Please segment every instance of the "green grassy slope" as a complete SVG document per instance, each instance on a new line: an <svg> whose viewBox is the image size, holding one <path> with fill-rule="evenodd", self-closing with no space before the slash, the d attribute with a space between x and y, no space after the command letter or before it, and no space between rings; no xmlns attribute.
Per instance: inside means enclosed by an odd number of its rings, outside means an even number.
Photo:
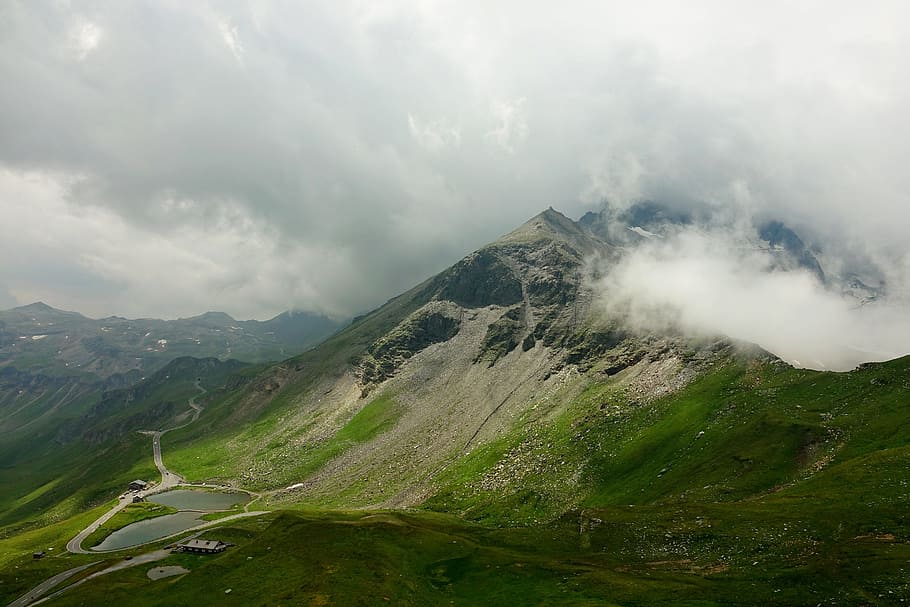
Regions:
<svg viewBox="0 0 910 607"><path fill-rule="evenodd" d="M267 520L241 522L209 535L236 542L238 547L219 557L171 556L193 572L168 581L149 582L142 568L89 584L58 599L60 604L89 604L102 595L140 605L242 604L413 605L619 605L896 604L910 600L910 423L910 357L841 374L796 370L779 363L730 359L680 392L646 405L634 401L612 381L592 381L579 398L518 421L512 432L477 449L439 475L439 489L422 512L285 512ZM396 421L394 400L377 399L335 435L336 445L364 440Z"/></svg>
<svg viewBox="0 0 910 607"><path fill-rule="evenodd" d="M82 416L68 420L61 428L37 432L0 445L0 537L7 537L26 529L61 521L122 492L128 482L136 478L154 478L158 475L151 456L151 438L136 431L162 429L174 424L188 411L187 400L201 394L195 387L196 378L217 397L217 387L223 385L240 364L235 361L220 362L213 359L187 359L177 360L146 380L131 388L107 393L92 404Z"/></svg>
<svg viewBox="0 0 910 607"><path fill-rule="evenodd" d="M269 519L241 522L205 535L238 544L220 556L175 555L157 565L181 564L192 573L152 583L145 575L151 564L94 581L54 600L58 605L87 605L103 601L134 605L382 605L651 605L894 604L910 599L910 588L901 573L910 552L907 545L874 538L847 538L830 545L816 539L819 529L786 511L736 511L723 504L706 508L696 520L659 508L600 510L599 518L573 513L543 527L495 529L471 524L450 516L421 513L280 513Z"/></svg>
<svg viewBox="0 0 910 607"><path fill-rule="evenodd" d="M279 364L266 367L252 367L243 373L251 380L240 388L211 401L199 423L166 436L165 444L174 467L189 478L216 480L235 476L244 457L251 453L268 454L269 447L278 447L264 442L280 423L284 414L303 403L318 397L314 391L325 382L338 378L354 366L373 342L390 331L403 319L427 302L437 286L437 279L431 279L391 300L370 314L354 319L350 325L315 348ZM254 479L249 483L249 488L262 489L270 487ZM283 476L293 476L290 471L284 471Z"/></svg>
<svg viewBox="0 0 910 607"><path fill-rule="evenodd" d="M877 504L910 506L910 459L910 357L842 374L796 370L779 363L731 361L707 374L682 391L645 406L631 403L615 384L594 382L554 419L521 419L511 434L476 450L443 474L438 492L427 504L434 509L458 512L469 518L496 523L522 523L553 519L569 506L592 508L631 504L676 507L693 504L781 499L785 496L841 501L849 494L859 503L874 493Z"/></svg>

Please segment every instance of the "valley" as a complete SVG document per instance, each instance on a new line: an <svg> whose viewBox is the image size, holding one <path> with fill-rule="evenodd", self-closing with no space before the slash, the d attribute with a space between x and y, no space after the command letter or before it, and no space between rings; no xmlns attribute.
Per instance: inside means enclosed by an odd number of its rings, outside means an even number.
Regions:
<svg viewBox="0 0 910 607"><path fill-rule="evenodd" d="M221 504L214 493L209 494L215 500L172 499L181 495L174 488L183 486L190 487L180 475L169 470L164 463L161 448L161 437L168 432L186 427L198 420L203 408L196 403L197 394L186 402L191 412L190 419L165 430L139 432L152 438L152 450L153 460L160 476L160 481L151 483L147 489L131 490L120 495L112 509L105 513L67 543L66 550L75 554L92 554L140 545L190 529L204 526L198 513L209 513L223 510L232 506L235 502ZM161 518L145 518L141 535L132 530L133 524L117 528L111 536L105 537L103 543L90 545L91 550L84 550L83 542L119 513L132 504L147 501L176 506L185 505L172 515L163 511ZM236 487L201 485L205 491L239 492ZM198 514L176 521L171 519L190 512ZM207 393L197 379L194 386L202 394ZM169 523L159 532L154 529L165 522ZM172 517L164 522L164 517Z"/></svg>
<svg viewBox="0 0 910 607"><path fill-rule="evenodd" d="M249 495L232 487L203 485L197 491L176 488L194 486L185 484L181 476L168 470L164 463L160 443L161 436L169 431L183 428L197 421L203 409L196 402L196 395L186 402L191 412L190 419L168 429L140 433L152 437L153 459L162 479L145 489L134 489L120 495L114 506L82 530L66 544L66 551L72 554L91 555L114 552L128 548L135 549L150 543L183 535L187 532L196 532L192 537L196 537L209 527L242 518L261 516L267 511L249 511ZM89 563L55 575L39 584L10 605L15 607L24 606L58 596L68 589L54 590L57 585L95 564ZM147 503L160 504L165 508L140 509L140 515L122 525L108 522L138 503L141 507ZM164 559L170 552L159 550L129 558L129 567ZM96 577L124 568L115 566L94 573L76 583L74 587ZM215 522L206 522L203 516L224 512ZM202 394L206 393L198 378L193 386ZM241 511L231 513L231 506L244 505ZM82 546L86 541L90 542L88 551Z"/></svg>

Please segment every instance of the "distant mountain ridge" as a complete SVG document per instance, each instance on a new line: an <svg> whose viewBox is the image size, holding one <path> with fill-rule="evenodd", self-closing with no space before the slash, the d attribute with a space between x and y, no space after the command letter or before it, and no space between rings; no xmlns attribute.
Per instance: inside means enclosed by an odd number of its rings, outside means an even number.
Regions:
<svg viewBox="0 0 910 607"><path fill-rule="evenodd" d="M322 315L286 312L266 321L238 321L222 312L209 312L194 317L167 321L156 319L129 319L113 316L95 320L71 311L58 310L42 302L31 304L0 312L0 446L14 435L19 439L45 425L51 426L78 414L108 390L128 387L160 370L173 360L184 357L209 358L257 363L279 361L306 350L337 330L342 324Z"/></svg>
<svg viewBox="0 0 910 607"><path fill-rule="evenodd" d="M344 324L322 315L305 312L285 312L267 321L248 320L239 322L224 312L207 312L197 316L172 320L148 319L129 319L117 316L92 320L76 312L59 310L41 302L31 304L0 312L0 367L13 366L22 371L30 370L55 375L70 375L87 372L102 378L131 371L152 372L168 361L180 356L230 358L251 362L277 361L298 353L329 336Z"/></svg>

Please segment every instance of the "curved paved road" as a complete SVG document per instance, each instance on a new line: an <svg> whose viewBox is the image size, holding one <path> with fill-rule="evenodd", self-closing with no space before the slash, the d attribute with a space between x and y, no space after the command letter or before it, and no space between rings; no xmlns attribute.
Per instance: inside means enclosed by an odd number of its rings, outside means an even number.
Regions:
<svg viewBox="0 0 910 607"><path fill-rule="evenodd" d="M19 598L8 605L8 607L25 607L35 601L47 592L67 579L80 572L96 564L97 561L66 570L46 580Z"/></svg>
<svg viewBox="0 0 910 607"><path fill-rule="evenodd" d="M46 580L12 603L7 607L25 607L29 605L42 603L55 597L90 580L115 571L164 559L171 555L171 550L161 549L138 555L131 559L118 562L98 572L92 574L70 585L42 598L49 591L73 575L98 563L97 561L68 570ZM184 540L200 536L206 529L237 519L258 516L269 513L269 511L255 511L235 514L188 529L155 540L147 543L157 542L176 537L188 532L197 532ZM117 551L94 552L101 554Z"/></svg>
<svg viewBox="0 0 910 607"><path fill-rule="evenodd" d="M166 491L185 481L181 476L168 470L163 461L161 450L161 437L168 432L183 428L197 421L202 411L202 407L196 403L196 399L208 391L199 384L201 383L197 380L194 385L201 393L189 399L187 404L192 409L193 413L191 419L181 425L162 431L157 431L151 432L153 443L153 456L155 464L162 478L160 483L152 490L145 495Z"/></svg>
<svg viewBox="0 0 910 607"><path fill-rule="evenodd" d="M201 393L188 400L188 405L193 411L192 418L183 424L163 431L142 432L152 436L154 462L162 476L161 483L145 491L125 493L115 506L84 529L67 543L66 549L71 553L84 554L103 554L117 551L122 549L107 551L87 551L82 548L82 542L92 533L132 502L133 497L137 495L143 497L170 489L185 481L182 477L168 470L163 461L160 442L161 436L167 432L185 427L197 420L204 409L194 401L206 391L197 380L195 386ZM70 589L98 576L125 568L155 561L165 558L170 554L170 550L157 550L137 556L133 559L117 563L78 582L41 599L41 597L67 579L95 564L99 561L79 566L60 573L46 580L9 605L9 607L25 607L32 604L44 602ZM257 497L247 504L244 512L228 516L214 521L210 521L146 543L152 543L176 537L188 532L197 532L193 537L197 536L207 529L236 519L259 516L269 511L248 511L250 504L260 498L263 494L248 492ZM234 487L219 486L221 488L238 490ZM213 487L214 485L189 485Z"/></svg>
<svg viewBox="0 0 910 607"><path fill-rule="evenodd" d="M85 539L124 508L132 502L134 496L144 497L171 489L184 481L182 477L168 470L163 461L161 450L161 436L168 432L188 426L198 419L202 411L202 407L196 403L196 398L207 392L196 380L195 387L201 393L189 399L188 404L193 413L190 420L178 426L162 431L142 432L152 436L153 454L154 462L161 475L161 481L155 486L144 491L127 493L122 497L118 499L118 503L110 510L97 519L68 542L66 548L70 553L85 554L95 554L96 552L82 549L82 544Z"/></svg>
<svg viewBox="0 0 910 607"><path fill-rule="evenodd" d="M130 493L119 499L117 504L110 510L97 519L68 542L66 546L66 550L72 553L81 554L93 554L93 552L82 549L82 544L85 539L129 504L132 502L132 498L134 494Z"/></svg>

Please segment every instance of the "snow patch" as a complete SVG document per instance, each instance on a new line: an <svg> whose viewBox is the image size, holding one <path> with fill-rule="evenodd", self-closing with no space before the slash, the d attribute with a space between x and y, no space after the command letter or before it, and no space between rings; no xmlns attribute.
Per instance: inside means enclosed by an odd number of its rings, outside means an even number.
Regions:
<svg viewBox="0 0 910 607"><path fill-rule="evenodd" d="M643 237L648 238L659 238L659 235L658 235L638 226L632 227L627 227L628 230L633 232Z"/></svg>

